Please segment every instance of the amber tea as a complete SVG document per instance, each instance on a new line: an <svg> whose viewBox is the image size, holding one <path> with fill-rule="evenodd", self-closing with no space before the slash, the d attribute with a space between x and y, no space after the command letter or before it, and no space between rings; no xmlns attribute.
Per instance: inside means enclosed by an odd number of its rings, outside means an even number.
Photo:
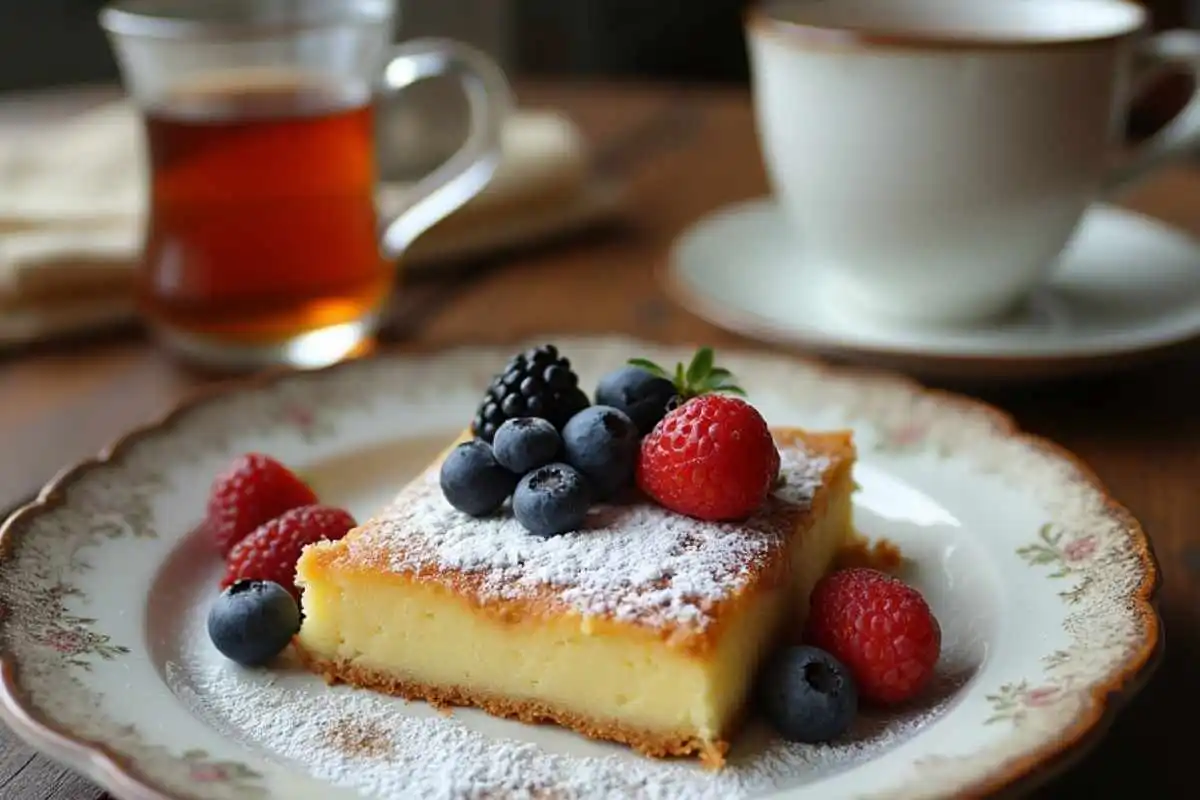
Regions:
<svg viewBox="0 0 1200 800"><path fill-rule="evenodd" d="M375 311L391 285L390 267L380 255L374 197L373 113L367 99L318 83L276 80L270 83L212 86L175 93L145 113L152 178L150 219L140 294L146 315L172 329L225 340L274 340L361 319Z"/></svg>

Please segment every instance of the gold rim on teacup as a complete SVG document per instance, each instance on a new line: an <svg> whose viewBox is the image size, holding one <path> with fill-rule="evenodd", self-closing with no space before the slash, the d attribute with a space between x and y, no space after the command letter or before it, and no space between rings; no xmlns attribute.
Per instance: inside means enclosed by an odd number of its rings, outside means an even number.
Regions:
<svg viewBox="0 0 1200 800"><path fill-rule="evenodd" d="M1140 35L1148 29L1149 16L1144 8L1131 0L1078 0L1097 8L1120 9L1125 15L1098 31L1081 24L1077 33L1042 33L1036 24L1028 26L1028 31L1011 33L997 30L986 23L954 29L920 22L888 25L838 23L816 19L805 19L804 7L828 5L814 0L805 3L794 0L755 0L747 9L744 19L746 29L753 34L777 35L805 49L898 49L943 51L966 50L1040 50L1108 44Z"/></svg>

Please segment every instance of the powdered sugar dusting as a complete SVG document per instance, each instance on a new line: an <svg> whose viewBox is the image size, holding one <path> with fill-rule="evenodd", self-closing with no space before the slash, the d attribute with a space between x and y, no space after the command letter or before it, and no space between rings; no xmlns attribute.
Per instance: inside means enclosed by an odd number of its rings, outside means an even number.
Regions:
<svg viewBox="0 0 1200 800"><path fill-rule="evenodd" d="M242 669L213 657L203 656L173 677L176 692L205 720L246 746L302 770L320 780L378 798L530 798L633 797L672 800L678 798L735 800L819 780L877 756L907 739L948 708L959 681L947 678L924 707L889 716L861 714L853 731L842 741L827 745L800 745L773 739L764 728L752 727L738 741L727 768L714 774L693 763L650 760L617 746L591 742L557 730L550 739L543 728L489 718L480 712L460 710L445 718L423 705L343 686L327 687L290 660L267 671Z"/></svg>
<svg viewBox="0 0 1200 800"><path fill-rule="evenodd" d="M561 602L584 615L604 615L654 626L681 625L700 632L711 622L716 603L745 587L754 577L754 567L784 548L797 516L807 511L831 459L807 452L800 446L781 447L781 471L784 481L758 515L740 524L705 523L687 518L650 503L598 506L590 512L585 530L545 540L530 535L506 509L491 519L473 519L449 506L440 490L435 468L404 489L389 508L372 522L370 529L347 540L349 556L377 562L384 553L390 569L410 574L434 567L467 572L481 579L479 592L484 599L515 599L550 587Z"/></svg>

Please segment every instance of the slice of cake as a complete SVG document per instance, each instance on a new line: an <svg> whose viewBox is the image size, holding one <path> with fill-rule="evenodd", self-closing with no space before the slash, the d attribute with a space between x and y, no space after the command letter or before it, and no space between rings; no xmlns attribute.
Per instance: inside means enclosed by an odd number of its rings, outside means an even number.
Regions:
<svg viewBox="0 0 1200 800"><path fill-rule="evenodd" d="M780 457L780 481L757 513L737 523L706 522L680 515L647 500L593 506L579 530L550 538L533 536L506 511L478 519L452 508L439 488L439 463L434 463L400 493L390 506L340 540L307 547L296 567L305 619L296 644L307 664L332 682L340 681L442 706L466 705L531 723L553 722L594 738L625 743L650 756L697 756L719 767L746 708L757 668L776 645L802 630L811 590L851 538L851 470L855 456L850 434L773 430Z"/></svg>

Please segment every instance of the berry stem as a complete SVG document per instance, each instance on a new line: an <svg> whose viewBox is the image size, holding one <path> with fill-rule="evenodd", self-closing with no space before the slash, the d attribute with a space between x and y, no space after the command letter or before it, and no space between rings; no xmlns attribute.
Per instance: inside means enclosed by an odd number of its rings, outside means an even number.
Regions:
<svg viewBox="0 0 1200 800"><path fill-rule="evenodd" d="M715 393L724 393L745 396L746 392L737 384L731 372L727 369L715 366L715 355L712 347L704 346L697 350L689 364L677 363L673 374L654 362L641 358L629 359L629 364L673 382L681 400L687 400L704 394Z"/></svg>
<svg viewBox="0 0 1200 800"><path fill-rule="evenodd" d="M689 385L694 385L699 383L710 374L714 366L714 353L711 347L701 347L696 353L686 372L686 380Z"/></svg>

